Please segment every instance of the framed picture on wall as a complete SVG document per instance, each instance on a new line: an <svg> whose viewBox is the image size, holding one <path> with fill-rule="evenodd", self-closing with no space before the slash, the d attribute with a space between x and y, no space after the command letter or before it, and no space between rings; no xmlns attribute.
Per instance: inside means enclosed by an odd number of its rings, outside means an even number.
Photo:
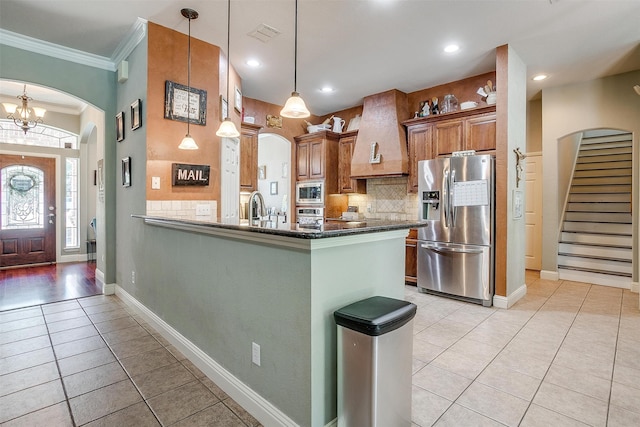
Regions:
<svg viewBox="0 0 640 427"><path fill-rule="evenodd" d="M240 90L236 85L235 88L235 96L234 109L239 113L241 113L242 109L242 94Z"/></svg>
<svg viewBox="0 0 640 427"><path fill-rule="evenodd" d="M130 187L131 185L131 159L130 157L126 157L121 160L122 166L122 185L125 187Z"/></svg>
<svg viewBox="0 0 640 427"><path fill-rule="evenodd" d="M168 80L165 83L165 107L164 118L200 125L206 125L207 94L206 90L197 89L192 87L188 87Z"/></svg>
<svg viewBox="0 0 640 427"><path fill-rule="evenodd" d="M132 103L131 106L131 130L135 130L141 127L142 122L141 115L141 101L142 100L138 99Z"/></svg>
<svg viewBox="0 0 640 427"><path fill-rule="evenodd" d="M221 120L224 121L224 120L228 115L228 103L226 99L221 95L220 96L220 102L221 108L220 106L221 116Z"/></svg>
<svg viewBox="0 0 640 427"><path fill-rule="evenodd" d="M120 142L124 140L124 112L121 112L116 115L116 139L119 143Z"/></svg>

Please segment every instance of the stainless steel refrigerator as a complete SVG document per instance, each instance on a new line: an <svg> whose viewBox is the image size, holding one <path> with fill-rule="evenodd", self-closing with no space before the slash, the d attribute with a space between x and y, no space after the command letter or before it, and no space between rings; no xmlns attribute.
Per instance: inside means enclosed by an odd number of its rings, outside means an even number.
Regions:
<svg viewBox="0 0 640 427"><path fill-rule="evenodd" d="M494 290L494 178L495 160L489 155L475 155L419 161L418 166L420 207L419 212L420 219L427 222L427 226L418 229L417 285L420 291L441 294L491 306Z"/></svg>

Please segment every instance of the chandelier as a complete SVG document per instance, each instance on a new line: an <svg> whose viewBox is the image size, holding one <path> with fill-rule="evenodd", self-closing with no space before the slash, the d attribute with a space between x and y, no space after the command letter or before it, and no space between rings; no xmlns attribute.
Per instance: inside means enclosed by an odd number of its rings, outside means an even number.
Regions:
<svg viewBox="0 0 640 427"><path fill-rule="evenodd" d="M27 96L26 89L26 85L24 86L23 94L16 97L21 100L22 105L21 107L12 103L1 103L8 114L7 118L13 120L15 124L23 130L25 135L29 129L36 127L38 123L43 123L42 119L47 109L36 107L29 107L28 103L33 100L31 97Z"/></svg>

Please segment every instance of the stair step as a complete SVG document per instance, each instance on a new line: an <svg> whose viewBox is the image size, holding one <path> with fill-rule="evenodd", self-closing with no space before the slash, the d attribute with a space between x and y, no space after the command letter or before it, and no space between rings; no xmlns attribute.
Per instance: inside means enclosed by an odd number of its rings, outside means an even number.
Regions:
<svg viewBox="0 0 640 427"><path fill-rule="evenodd" d="M630 167L628 168L602 169L578 170L574 171L574 178L589 178L602 177L625 176L632 176L632 168Z"/></svg>
<svg viewBox="0 0 640 427"><path fill-rule="evenodd" d="M571 193L593 193L612 194L619 193L630 194L632 190L632 185L616 184L618 185L590 185L572 186L570 190Z"/></svg>
<svg viewBox="0 0 640 427"><path fill-rule="evenodd" d="M594 212L566 212L564 221L579 222L609 223L622 224L632 224L632 218L630 213Z"/></svg>
<svg viewBox="0 0 640 427"><path fill-rule="evenodd" d="M633 254L630 247L606 246L560 242L558 248L559 254L566 255L600 257L608 259L618 259L627 261L631 261Z"/></svg>
<svg viewBox="0 0 640 427"><path fill-rule="evenodd" d="M603 193L588 194L590 193L570 193L568 202L573 203L582 203L580 202L599 203L605 204L612 203L623 203L628 204L631 200L631 195L627 193L601 194Z"/></svg>
<svg viewBox="0 0 640 427"><path fill-rule="evenodd" d="M613 155L626 154L630 156L632 152L632 146L626 147L620 147L604 148L602 147L596 150L590 149L583 150L582 147L579 151L578 158L590 157L597 156L606 156Z"/></svg>
<svg viewBox="0 0 640 427"><path fill-rule="evenodd" d="M576 164L591 163L602 163L606 162L627 161L632 161L631 154L615 154L613 155L606 155L590 156L578 157Z"/></svg>
<svg viewBox="0 0 640 427"><path fill-rule="evenodd" d="M620 140L611 141L607 142L597 141L583 140L580 147L580 151L596 150L612 148L623 148L632 147L632 142L628 139L622 139Z"/></svg>
<svg viewBox="0 0 640 427"><path fill-rule="evenodd" d="M593 270L610 274L632 274L632 261L626 261L602 259L598 259L591 257L583 257L563 255L559 254L558 259L558 266L570 267Z"/></svg>
<svg viewBox="0 0 640 427"><path fill-rule="evenodd" d="M633 243L632 237L630 233L618 234L611 234L592 232L593 233L563 231L561 234L561 242L569 242L585 244L602 245L614 245L631 247Z"/></svg>
<svg viewBox="0 0 640 427"><path fill-rule="evenodd" d="M627 132L616 132L609 134L605 134L594 136L586 134L581 141L581 145L584 144L586 145L612 142L613 143L621 141L631 141L632 137L631 133Z"/></svg>
<svg viewBox="0 0 640 427"><path fill-rule="evenodd" d="M582 212L605 213L620 213L631 214L631 205L629 202L625 203L580 202L574 202L570 201L567 206L567 212Z"/></svg>
<svg viewBox="0 0 640 427"><path fill-rule="evenodd" d="M610 185L631 184L633 178L629 175L624 176L616 176L594 177L578 177L573 179L572 185Z"/></svg>
<svg viewBox="0 0 640 427"><path fill-rule="evenodd" d="M621 273L615 273L586 268L579 268L575 267L558 265L559 280L567 280L611 286L622 286L629 289L631 274Z"/></svg>
<svg viewBox="0 0 640 427"><path fill-rule="evenodd" d="M632 161L629 159L625 160L616 161L608 162L597 162L581 163L577 163L575 169L576 171L593 170L607 170L623 168L632 168Z"/></svg>
<svg viewBox="0 0 640 427"><path fill-rule="evenodd" d="M625 234L632 235L632 224L603 223L564 221L562 231L574 231L591 233L616 234Z"/></svg>

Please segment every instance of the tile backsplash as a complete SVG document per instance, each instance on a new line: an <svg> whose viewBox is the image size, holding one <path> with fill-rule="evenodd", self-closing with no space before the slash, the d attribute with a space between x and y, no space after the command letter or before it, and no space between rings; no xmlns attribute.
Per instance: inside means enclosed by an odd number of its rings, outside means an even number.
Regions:
<svg viewBox="0 0 640 427"><path fill-rule="evenodd" d="M407 177L399 177L397 178L379 178L367 180L367 194L363 194L349 195L349 205L358 207L360 214L366 218L370 218L390 220L414 220L418 218L418 194L407 194Z"/></svg>
<svg viewBox="0 0 640 427"><path fill-rule="evenodd" d="M147 200L147 215L179 219L183 219L203 221L217 221L217 201L207 200Z"/></svg>

